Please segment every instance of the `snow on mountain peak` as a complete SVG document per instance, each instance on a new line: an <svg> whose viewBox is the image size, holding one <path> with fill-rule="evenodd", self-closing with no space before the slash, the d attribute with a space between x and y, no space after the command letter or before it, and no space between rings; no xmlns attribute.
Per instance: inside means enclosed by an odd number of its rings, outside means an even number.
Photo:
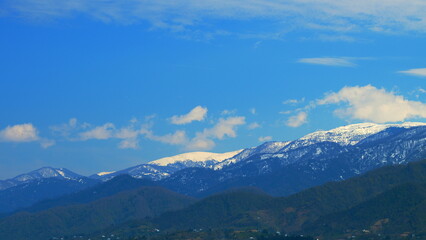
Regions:
<svg viewBox="0 0 426 240"><path fill-rule="evenodd" d="M109 172L100 172L95 175L102 176L103 176L111 174L116 172L117 171L113 171Z"/></svg>
<svg viewBox="0 0 426 240"><path fill-rule="evenodd" d="M175 156L162 158L154 161L149 162L148 164L151 164L161 166L168 166L166 165L177 163L189 161L195 162L199 162L214 161L221 162L225 160L234 156L242 151L243 150L238 150L236 151L235 151L224 153L199 152L193 152L180 154Z"/></svg>
<svg viewBox="0 0 426 240"><path fill-rule="evenodd" d="M340 127L327 131L317 131L307 135L299 139L300 140L310 142L310 143L325 142L325 141L338 143L343 146L348 145L354 145L371 135L375 134L384 130L391 127L400 127L407 128L419 126L426 126L426 123L416 122L408 122L400 124L386 124L364 123L354 124Z"/></svg>

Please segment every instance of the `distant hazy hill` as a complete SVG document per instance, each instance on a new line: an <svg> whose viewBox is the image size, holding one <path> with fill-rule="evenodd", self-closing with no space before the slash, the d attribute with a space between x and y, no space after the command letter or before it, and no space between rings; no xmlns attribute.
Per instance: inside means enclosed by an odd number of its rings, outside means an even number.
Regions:
<svg viewBox="0 0 426 240"><path fill-rule="evenodd" d="M64 206L81 203L87 203L106 197L116 194L123 191L139 188L143 186L156 186L157 184L151 180L143 179L137 179L132 177L128 175L120 175L108 181L100 183L92 187L85 189L81 191L65 195L58 198L50 199L41 201L27 208L20 210L23 211L34 212L43 210L58 206Z"/></svg>
<svg viewBox="0 0 426 240"><path fill-rule="evenodd" d="M98 183L98 181L83 177L78 181L59 178L45 178L22 184L0 191L0 213L5 213L12 212L19 209L28 207L42 200L50 199L80 191L89 187L93 186Z"/></svg>

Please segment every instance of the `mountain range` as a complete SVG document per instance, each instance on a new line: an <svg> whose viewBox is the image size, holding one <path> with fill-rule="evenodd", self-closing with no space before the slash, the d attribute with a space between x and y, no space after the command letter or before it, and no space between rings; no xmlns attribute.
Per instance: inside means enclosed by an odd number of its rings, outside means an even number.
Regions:
<svg viewBox="0 0 426 240"><path fill-rule="evenodd" d="M22 212L0 219L0 239L10 239L19 240L76 239L111 239L218 239L210 237L218 232L228 236L220 239L248 239L261 231L277 232L288 235L309 235L321 240L354 239L408 239L423 239L426 235L426 215L424 209L426 205L426 160L407 164L383 167L344 181L332 182L302 191L287 197L273 197L256 188L247 188L233 189L198 200L178 194L157 186L143 186L128 190L121 191L105 197L93 198L88 202L55 207L35 212ZM92 189L106 189L140 180L124 176L101 184L104 187ZM245 238L235 238L236 233L246 233ZM278 237L270 239L287 239ZM206 235L211 238L199 237Z"/></svg>
<svg viewBox="0 0 426 240"><path fill-rule="evenodd" d="M136 178L154 181L156 186L162 186L173 191L193 197L205 197L228 189L249 186L257 187L274 196L287 196L330 181L339 181L359 175L376 168L389 165L402 164L426 158L426 123L380 124L364 123L345 126L327 131L317 131L294 141L274 142L267 142L259 146L221 154L201 152L187 153L160 159L133 167L113 172L103 172L87 177L82 176L62 168L44 168L6 180L0 181L0 212L12 212L23 208L27 208L37 202L77 192L113 178L124 173ZM61 187L49 187L56 185L60 183Z"/></svg>

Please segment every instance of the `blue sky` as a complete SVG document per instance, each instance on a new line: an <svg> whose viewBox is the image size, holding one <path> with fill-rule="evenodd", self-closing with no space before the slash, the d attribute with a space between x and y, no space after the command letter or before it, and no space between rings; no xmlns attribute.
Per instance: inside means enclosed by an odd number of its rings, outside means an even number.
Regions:
<svg viewBox="0 0 426 240"><path fill-rule="evenodd" d="M350 123L367 122L383 123L426 120L426 72L424 43L426 39L426 5L421 1L349 0L308 0L304 1L286 0L170 1L138 0L116 1L80 0L57 1L49 0L8 0L0 2L0 180L44 166L64 167L85 175L101 171L117 170L159 158L189 151L203 151L224 152L254 146L269 140L293 140L318 129L329 129Z"/></svg>

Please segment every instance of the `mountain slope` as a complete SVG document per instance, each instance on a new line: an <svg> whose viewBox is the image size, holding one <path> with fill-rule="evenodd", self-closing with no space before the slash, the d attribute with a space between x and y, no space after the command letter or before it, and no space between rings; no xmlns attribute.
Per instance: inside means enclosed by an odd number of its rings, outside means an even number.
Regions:
<svg viewBox="0 0 426 240"><path fill-rule="evenodd" d="M127 191L86 204L73 205L65 207L58 207L36 213L28 213L24 212L18 213L0 220L0 239L4 239L25 240L30 238L34 240L43 240L66 235L83 234L92 232L117 224L134 219L141 219L148 217L156 216L167 211L179 209L188 205L194 201L193 199L170 191L159 187L143 187L135 190Z"/></svg>
<svg viewBox="0 0 426 240"><path fill-rule="evenodd" d="M420 235L426 235L426 183L411 182L400 185L382 193L377 196L349 209L339 212L320 217L319 220L305 227L305 232L313 232L326 238L348 236L356 236L363 237L380 234L385 235L390 235L395 237L404 233Z"/></svg>

